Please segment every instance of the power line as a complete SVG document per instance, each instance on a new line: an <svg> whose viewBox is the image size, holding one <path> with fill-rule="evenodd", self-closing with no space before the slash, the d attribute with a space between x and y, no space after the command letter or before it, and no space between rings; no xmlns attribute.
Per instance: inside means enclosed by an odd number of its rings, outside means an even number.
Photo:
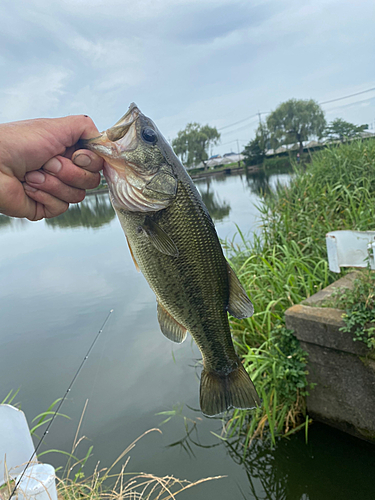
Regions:
<svg viewBox="0 0 375 500"><path fill-rule="evenodd" d="M327 104L333 102L345 99L358 95L373 91L375 90L375 87L362 91L352 94L326 101L318 103L321 105Z"/></svg>
<svg viewBox="0 0 375 500"><path fill-rule="evenodd" d="M327 113L331 113L334 111L339 109L352 107L368 101L374 99L374 97L367 97L367 98L356 101L351 103L343 104L335 106L334 107L327 110Z"/></svg>
<svg viewBox="0 0 375 500"><path fill-rule="evenodd" d="M225 129L238 124L246 121L257 116L257 114L256 114L254 115L253 115L241 120L225 126L218 129L218 131Z"/></svg>
<svg viewBox="0 0 375 500"><path fill-rule="evenodd" d="M233 130L224 132L223 136L224 135L228 135L230 134L239 132L243 130L248 129L248 128L252 122L248 123L250 124L246 124L246 125Z"/></svg>
<svg viewBox="0 0 375 500"><path fill-rule="evenodd" d="M324 105L333 102L346 99L355 96L359 95L373 91L375 91L375 87L369 89L351 94L337 98L326 101L320 102L317 104ZM268 112L263 112L257 113L248 117L233 123L229 124L218 129L218 131L223 130L244 122L260 115L267 114L271 113L271 111L266 111Z"/></svg>
<svg viewBox="0 0 375 500"><path fill-rule="evenodd" d="M234 143L235 142L238 140L242 143L246 144L248 141L248 139L234 139L234 140L226 142L227 143L220 144L220 146L223 146Z"/></svg>
<svg viewBox="0 0 375 500"><path fill-rule="evenodd" d="M225 126L218 129L218 131L225 129L238 124L244 122L248 120L256 117L260 114L267 114L270 112L260 112L262 113L257 113L239 121L233 123Z"/></svg>

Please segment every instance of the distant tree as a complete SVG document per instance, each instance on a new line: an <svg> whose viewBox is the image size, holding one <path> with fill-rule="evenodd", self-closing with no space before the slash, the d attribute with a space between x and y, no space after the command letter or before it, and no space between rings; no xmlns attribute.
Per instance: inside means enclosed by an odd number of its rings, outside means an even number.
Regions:
<svg viewBox="0 0 375 500"><path fill-rule="evenodd" d="M351 123L343 120L339 118L335 118L325 129L325 133L329 138L334 139L339 139L342 143L346 139L354 138L360 136L360 133L369 128L367 124L360 125L358 126Z"/></svg>
<svg viewBox="0 0 375 500"><path fill-rule="evenodd" d="M250 141L245 147L243 152L245 165L254 165L259 164L263 162L266 154L266 152L269 147L269 132L266 126L261 123L257 129L255 138Z"/></svg>
<svg viewBox="0 0 375 500"><path fill-rule="evenodd" d="M199 164L201 162L207 160L209 147L217 144L220 138L220 134L215 127L211 127L207 125L202 126L197 123L188 123L184 130L179 131L176 138L172 142L172 146L176 154L180 157L182 162L188 167Z"/></svg>
<svg viewBox="0 0 375 500"><path fill-rule="evenodd" d="M312 136L322 137L326 124L324 113L318 104L313 100L302 100L290 99L282 104L267 117L267 126L270 132L272 142L279 141L288 144L298 142L300 156L303 151L303 141L307 140Z"/></svg>

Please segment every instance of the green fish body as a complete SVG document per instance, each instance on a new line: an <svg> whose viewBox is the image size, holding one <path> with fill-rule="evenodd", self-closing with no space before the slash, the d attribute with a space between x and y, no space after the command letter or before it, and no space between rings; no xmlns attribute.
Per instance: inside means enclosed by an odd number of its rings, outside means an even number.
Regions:
<svg viewBox="0 0 375 500"><path fill-rule="evenodd" d="M204 367L201 378L200 403L202 412L209 416L217 415L232 407L245 409L252 408L261 403L250 379L234 350L228 319L228 311L234 316L241 318L251 316L253 307L237 277L226 261L211 218L197 190L180 162L153 122L142 114L133 103L123 118L99 137L85 142L85 146L105 158L105 173L110 189L112 202L126 236L134 262L142 272L156 296L158 319L162 333L172 341L180 343L186 338L187 330L192 335L202 354Z"/></svg>

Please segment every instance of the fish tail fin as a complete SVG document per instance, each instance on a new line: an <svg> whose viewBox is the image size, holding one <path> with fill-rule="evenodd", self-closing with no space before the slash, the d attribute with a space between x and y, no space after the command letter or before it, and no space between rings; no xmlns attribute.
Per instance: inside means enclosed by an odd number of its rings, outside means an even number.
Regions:
<svg viewBox="0 0 375 500"><path fill-rule="evenodd" d="M200 393L200 404L202 413L208 416L214 416L224 412L230 408L247 409L251 409L260 405L260 399L250 378L241 363L238 367L231 372L225 374L218 372L203 369L201 376Z"/></svg>

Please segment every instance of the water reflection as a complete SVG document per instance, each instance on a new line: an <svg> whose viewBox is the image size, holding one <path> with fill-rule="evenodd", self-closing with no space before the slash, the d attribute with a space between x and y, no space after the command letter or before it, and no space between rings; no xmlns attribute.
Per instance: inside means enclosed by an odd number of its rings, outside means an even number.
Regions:
<svg viewBox="0 0 375 500"><path fill-rule="evenodd" d="M220 201L215 192L210 189L212 182L212 180L209 176L202 181L194 181L200 192L202 199L208 210L212 218L216 222L221 221L229 215L231 208L229 204L225 201ZM221 176L215 176L215 182L219 182Z"/></svg>
<svg viewBox="0 0 375 500"><path fill-rule="evenodd" d="M199 449L225 446L228 455L246 474L248 484L237 484L241 492L243 498L258 500L331 500L333 490L339 500L351 500L355 498L374 499L374 489L372 480L363 468L363 462L371 468L375 466L375 458L373 452L373 446L322 424L316 423L309 429L309 442L306 444L304 433L298 433L288 438L280 438L274 447L267 441L255 440L248 446L243 438L219 440L212 444L203 444L199 436L201 418L195 421L185 418L184 425L185 429L180 440L171 443L169 447L179 447L191 458L199 454ZM353 482L353 477L357 478L358 482ZM206 433L203 440L207 440Z"/></svg>
<svg viewBox="0 0 375 500"><path fill-rule="evenodd" d="M2 214L0 214L0 231L3 230L11 229L22 230L29 225L33 223L25 219L9 217Z"/></svg>
<svg viewBox="0 0 375 500"><path fill-rule="evenodd" d="M8 217L4 215L0 214L0 230L3 227L8 226L12 224L12 218Z"/></svg>
<svg viewBox="0 0 375 500"><path fill-rule="evenodd" d="M107 193L103 193L101 194L89 195L79 204L75 205L71 205L67 211L61 215L52 219L47 219L46 224L53 228L72 228L76 227L97 228L109 223L115 216L114 210L111 204Z"/></svg>
<svg viewBox="0 0 375 500"><path fill-rule="evenodd" d="M268 194L272 191L270 183L270 175L266 174L265 170L260 170L256 172L249 173L245 171L247 184L251 192L257 195L263 196Z"/></svg>
<svg viewBox="0 0 375 500"><path fill-rule="evenodd" d="M262 169L255 171L250 171L245 167L245 174L247 185L250 190L250 192L258 196L265 196L275 191L278 185L288 184L291 178L293 172L290 167L286 168L281 168L276 171L272 171L272 173L269 173Z"/></svg>
<svg viewBox="0 0 375 500"><path fill-rule="evenodd" d="M25 220L1 217L0 271L1 335L0 379L4 398L11 388L22 387L22 406L27 415L34 416L47 408L66 388L92 340L93 330L101 324L109 309L116 309L107 332L99 341L74 389L74 396L66 401L65 413L73 419L56 421L54 431L45 442L46 449L70 450L69 436L75 433L86 398L91 399L82 430L94 443L91 473L98 460L109 466L130 442L165 418L154 415L182 400L195 408L198 404L198 386L191 368L192 359L199 355L196 347L186 342L169 348L157 325L154 294L135 271L130 256L126 257L124 236L119 224L104 225L115 217L106 193L86 198L79 213L82 218L89 216L89 221L65 220L63 224L32 223ZM329 500L374 499L375 454L356 444L351 444L347 436L334 440L332 431L313 435L317 425L312 426L309 446L305 444L303 435L278 443L274 450L260 443L253 443L245 460L241 442L224 443L210 432L220 433L220 421L202 418L201 413L190 410L189 417L197 423L195 428L181 416L179 421L163 426L163 441L158 437L132 450L132 470L151 471L161 476L171 473L180 478L197 479L208 476L227 475L227 479L202 485L194 493L194 500L248 499ZM197 182L202 191L211 194L217 208L228 210L229 216L217 224L220 238L232 237L237 223L243 232L255 230L258 213L253 204L260 199L249 190L245 175L217 176ZM51 463L56 467L64 463L62 454L52 454ZM268 182L271 186L287 177L273 175ZM165 449L166 443L173 443L169 449ZM231 201L223 204L219 199Z"/></svg>

